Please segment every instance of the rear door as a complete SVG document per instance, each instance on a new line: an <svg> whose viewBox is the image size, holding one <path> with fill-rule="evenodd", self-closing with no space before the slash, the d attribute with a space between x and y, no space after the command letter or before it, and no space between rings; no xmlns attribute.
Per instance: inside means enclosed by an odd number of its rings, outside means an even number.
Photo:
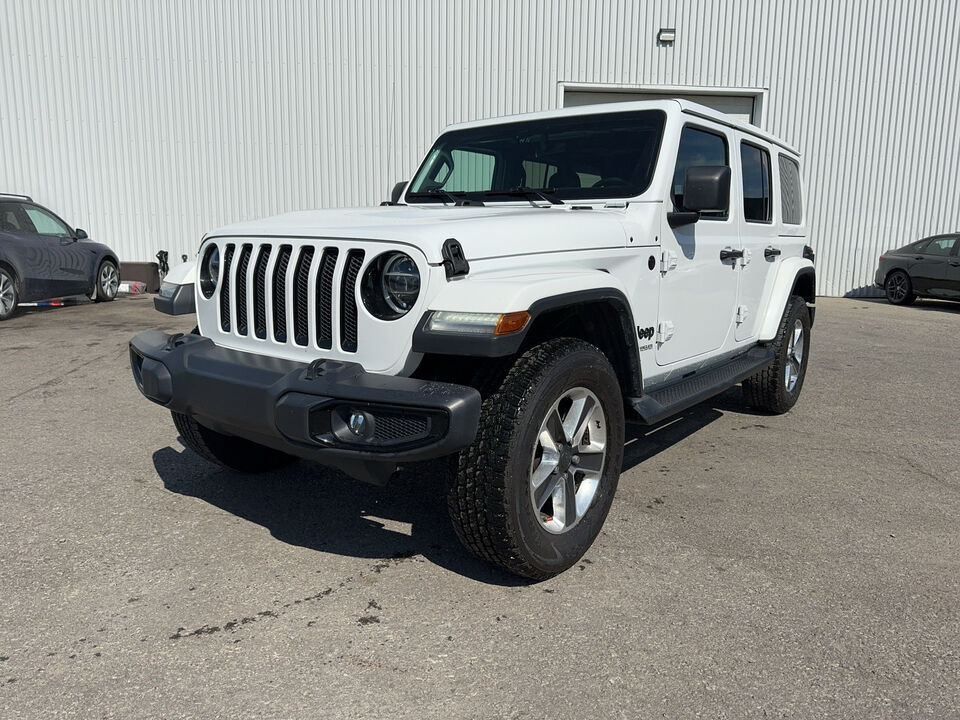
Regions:
<svg viewBox="0 0 960 720"><path fill-rule="evenodd" d="M739 177L735 172L731 184L731 195L728 212L703 213L698 222L671 229L664 216L660 293L656 358L658 365L667 365L708 355L722 346L730 333L737 299L739 268L737 259L721 259L721 252L739 250ZM681 134L675 162L672 193L673 208L668 201L663 211L682 210L685 173L687 168L695 166L729 166L733 135L724 127L699 120L685 125Z"/></svg>
<svg viewBox="0 0 960 720"><path fill-rule="evenodd" d="M760 309L765 307L780 256L775 243L776 235L774 223L772 153L769 146L743 133L737 133L742 193L742 212L739 225L744 254L738 296L735 337L737 341L746 340L756 335L761 317Z"/></svg>
<svg viewBox="0 0 960 720"><path fill-rule="evenodd" d="M23 209L34 229L34 236L37 247L42 249L42 254L39 259L40 271L47 284L46 297L88 293L90 291L92 274L91 261L92 254L75 239L73 231L59 218L45 209L33 204L23 204Z"/></svg>

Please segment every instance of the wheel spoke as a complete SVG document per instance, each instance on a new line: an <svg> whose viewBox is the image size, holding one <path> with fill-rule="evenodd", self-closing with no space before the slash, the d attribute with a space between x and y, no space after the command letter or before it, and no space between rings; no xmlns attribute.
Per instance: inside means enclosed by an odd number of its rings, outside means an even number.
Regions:
<svg viewBox="0 0 960 720"><path fill-rule="evenodd" d="M572 436L572 444L575 449L582 444L584 436L595 416L598 406L593 398L588 396L585 400L579 414Z"/></svg>
<svg viewBox="0 0 960 720"><path fill-rule="evenodd" d="M569 443L575 446L577 445L576 439L578 432L582 437L582 429L585 429L586 424L592 414L595 404L593 397L586 395L574 399L563 423L563 427L566 438Z"/></svg>
<svg viewBox="0 0 960 720"><path fill-rule="evenodd" d="M576 466L578 470L581 470L587 473L600 473L603 465L605 453L604 451L590 452L581 452L579 454L579 461Z"/></svg>
<svg viewBox="0 0 960 720"><path fill-rule="evenodd" d="M563 516L562 521L565 528L570 526L575 523L577 519L576 496L576 491L575 482L572 473L567 473L564 482L558 486L562 491L561 503L557 503L555 496L555 511L558 504L563 508Z"/></svg>
<svg viewBox="0 0 960 720"><path fill-rule="evenodd" d="M566 438L563 424L558 411L555 407L550 413L547 419L545 427L554 441L554 448L566 442Z"/></svg>
<svg viewBox="0 0 960 720"><path fill-rule="evenodd" d="M562 489L561 479L561 475L553 472L541 486L536 489L536 493L534 503L537 510L541 510L549 498L556 493L558 487ZM555 515L557 503L555 501Z"/></svg>
<svg viewBox="0 0 960 720"><path fill-rule="evenodd" d="M533 471L531 478L531 482L535 488L539 488L542 483L558 468L558 460L554 457L550 457L545 453L538 466Z"/></svg>

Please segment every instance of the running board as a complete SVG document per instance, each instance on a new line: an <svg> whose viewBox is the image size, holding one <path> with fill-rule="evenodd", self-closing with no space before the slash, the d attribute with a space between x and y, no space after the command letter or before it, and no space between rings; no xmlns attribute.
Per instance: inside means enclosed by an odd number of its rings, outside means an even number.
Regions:
<svg viewBox="0 0 960 720"><path fill-rule="evenodd" d="M677 413L712 397L746 379L770 365L776 359L773 349L766 347L754 347L749 351L730 360L719 366L700 372L663 387L657 388L639 398L629 398L629 403L645 424L654 424Z"/></svg>

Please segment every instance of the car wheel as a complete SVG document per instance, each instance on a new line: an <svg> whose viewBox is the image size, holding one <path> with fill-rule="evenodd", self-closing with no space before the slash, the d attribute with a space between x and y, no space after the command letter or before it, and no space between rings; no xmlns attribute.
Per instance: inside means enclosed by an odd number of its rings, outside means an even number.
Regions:
<svg viewBox="0 0 960 720"><path fill-rule="evenodd" d="M205 460L239 472L248 473L264 472L284 467L297 460L292 456L239 437L223 434L206 427L187 415L172 411L171 414L175 425L186 446Z"/></svg>
<svg viewBox="0 0 960 720"><path fill-rule="evenodd" d="M895 270L888 275L884 284L884 288L887 299L891 304L898 305L908 305L914 302L916 298L912 288L912 282L908 274L902 270Z"/></svg>
<svg viewBox="0 0 960 720"><path fill-rule="evenodd" d="M774 363L742 383L743 396L749 406L770 413L781 414L790 410L796 402L803 386L808 360L811 328L809 311L805 300L799 296L792 296L787 305L775 338L770 346L775 352Z"/></svg>
<svg viewBox="0 0 960 720"><path fill-rule="evenodd" d="M98 270L96 284L91 298L96 302L108 302L114 300L118 292L120 280L117 267L111 260L104 260L101 264Z"/></svg>
<svg viewBox="0 0 960 720"><path fill-rule="evenodd" d="M579 340L558 338L532 348L515 362L498 388L484 400L480 424L474 443L459 455L457 469L450 482L447 499L451 518L460 540L475 555L516 575L542 580L566 570L581 558L597 537L610 508L618 482L623 456L624 414L620 386L610 362L596 347Z"/></svg>
<svg viewBox="0 0 960 720"><path fill-rule="evenodd" d="M19 299L15 280L7 270L0 268L0 321L10 318L15 312L17 308Z"/></svg>

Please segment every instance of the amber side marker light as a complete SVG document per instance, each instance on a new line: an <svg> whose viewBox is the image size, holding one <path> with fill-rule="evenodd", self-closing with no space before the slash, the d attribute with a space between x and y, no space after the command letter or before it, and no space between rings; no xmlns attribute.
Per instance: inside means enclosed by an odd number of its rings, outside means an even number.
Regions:
<svg viewBox="0 0 960 720"><path fill-rule="evenodd" d="M530 318L529 312L523 311L519 312L514 312L501 315L497 323L494 333L497 336L510 334L523 330Z"/></svg>

